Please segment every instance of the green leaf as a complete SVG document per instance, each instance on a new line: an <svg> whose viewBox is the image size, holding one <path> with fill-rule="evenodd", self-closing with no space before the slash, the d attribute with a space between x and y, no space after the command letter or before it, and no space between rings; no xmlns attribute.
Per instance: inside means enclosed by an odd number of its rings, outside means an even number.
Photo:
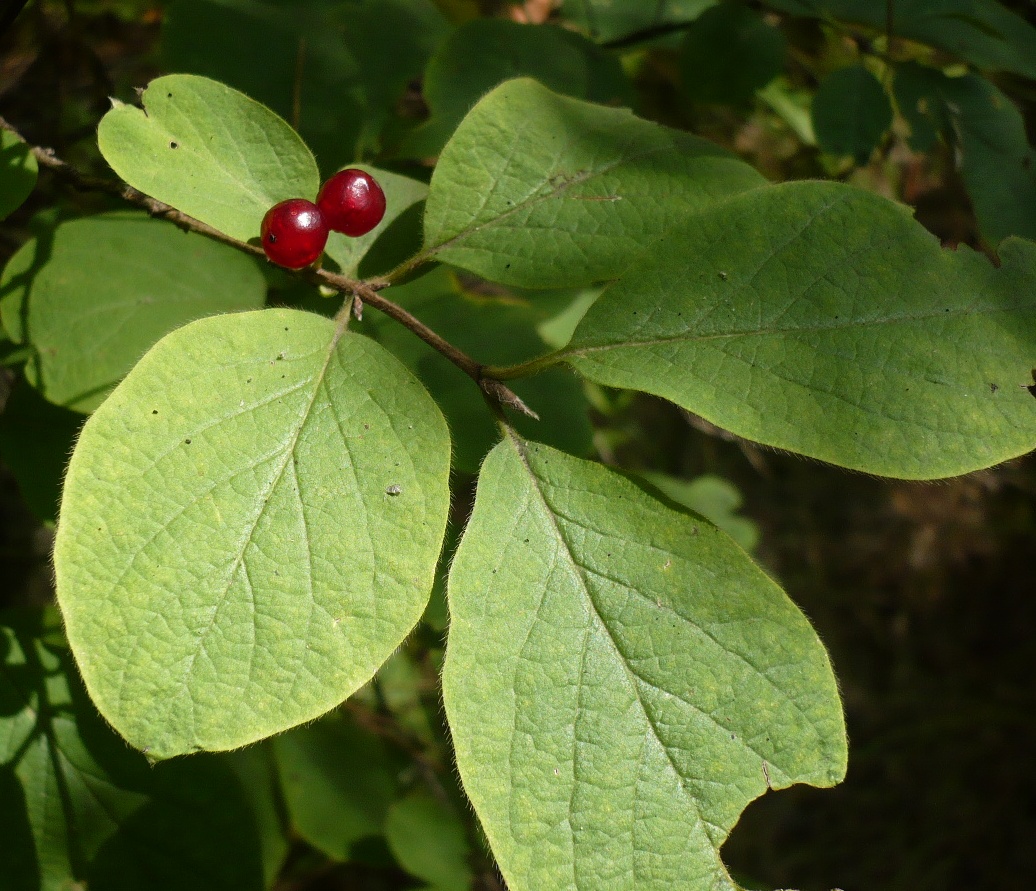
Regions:
<svg viewBox="0 0 1036 891"><path fill-rule="evenodd" d="M692 511L701 515L726 533L748 552L758 545L759 533L755 523L735 514L742 503L741 494L733 484L723 478L712 475L702 475L691 480L687 480L656 472L644 472L640 475L667 497Z"/></svg>
<svg viewBox="0 0 1036 891"><path fill-rule="evenodd" d="M45 400L24 381L17 381L0 413L0 458L16 479L24 501L42 521L56 522L61 485L75 438L83 422L83 415L53 405Z"/></svg>
<svg viewBox="0 0 1036 891"><path fill-rule="evenodd" d="M390 849L400 864L408 873L431 883L437 891L469 891L474 876L467 861L470 851L463 822L452 808L425 792L418 791L393 804L388 813L385 831Z"/></svg>
<svg viewBox="0 0 1036 891"><path fill-rule="evenodd" d="M533 307L514 298L498 300L464 292L451 270L441 267L407 285L395 287L384 293L457 347L485 363L504 364L528 359L543 352L545 344L535 331L538 318ZM474 474L498 437L497 427L477 387L467 375L401 325L381 315L370 314L366 323L375 338L406 363L428 388L443 411L453 435L455 469ZM579 381L569 370L555 368L529 379L514 382L513 389L542 419L538 421L523 417L514 421L520 430L548 439L549 444L580 454L589 454L593 444L587 404Z"/></svg>
<svg viewBox="0 0 1036 891"><path fill-rule="evenodd" d="M579 286L620 275L645 244L691 212L709 206L724 197L766 183L756 171L704 140L633 117L629 111L601 107L554 94L534 81L520 78L497 87L472 110L443 152L432 178L425 221L425 254L472 271L490 280L527 287Z"/></svg>
<svg viewBox="0 0 1036 891"><path fill-rule="evenodd" d="M910 127L909 143L912 148L921 152L929 152L935 147L941 134L950 134L951 123L941 90L949 80L943 73L911 61L895 67L893 90L897 108Z"/></svg>
<svg viewBox="0 0 1036 891"><path fill-rule="evenodd" d="M586 31L596 40L604 42L617 40L634 33L675 23L693 20L705 10L715 5L718 0L655 0L649 3L642 0L563 0L562 13L566 18Z"/></svg>
<svg viewBox="0 0 1036 891"><path fill-rule="evenodd" d="M218 757L233 772L251 809L261 851L265 887L273 888L290 848L280 786L271 745L267 742Z"/></svg>
<svg viewBox="0 0 1036 891"><path fill-rule="evenodd" d="M739 3L724 2L705 11L692 24L688 30L681 49L681 71L684 89L691 98L701 102L740 104L749 100L783 69L787 52L786 42L781 31L771 25L757 12Z"/></svg>
<svg viewBox="0 0 1036 891"><path fill-rule="evenodd" d="M533 78L556 92L604 104L631 105L634 97L631 87L617 59L576 33L556 26L531 26L501 19L476 19L455 30L431 59L425 74L423 93L430 107L431 119L407 136L400 152L409 157L437 156L464 117L483 95L507 79L524 76Z"/></svg>
<svg viewBox="0 0 1036 891"><path fill-rule="evenodd" d="M915 132L920 133L922 145L934 143L934 133L941 133L959 148L961 173L973 205L982 235L994 246L1012 234L1036 241L1036 151L1030 146L1023 117L1012 101L987 80L976 75L950 78L935 70L917 65L905 65L897 69L895 87L897 101Z"/></svg>
<svg viewBox="0 0 1036 891"><path fill-rule="evenodd" d="M27 144L23 142L7 130L0 130L0 220L5 218L22 204L35 187L38 171L37 163Z"/></svg>
<svg viewBox="0 0 1036 891"><path fill-rule="evenodd" d="M343 275L356 276L361 262L376 240L406 211L425 200L429 188L422 182L365 164L352 165L369 173L378 181L386 195L386 210L382 221L368 234L358 237L351 237L335 232L330 233L325 252L337 263Z"/></svg>
<svg viewBox="0 0 1036 891"><path fill-rule="evenodd" d="M5 831L0 860L4 888L14 891L52 891L89 885L102 891L133 891L145 887L162 891L234 889L260 891L263 886L257 830L243 790L222 759L202 758L151 768L140 754L132 751L106 726L87 698L60 633L60 620L55 611L42 613L0 613L0 792L0 825Z"/></svg>
<svg viewBox="0 0 1036 891"><path fill-rule="evenodd" d="M398 790L398 774L402 766L379 739L361 728L346 714L336 712L309 726L297 728L273 740L281 782L292 824L302 838L331 857L344 861L350 860L350 849L356 841L381 832L388 809Z"/></svg>
<svg viewBox="0 0 1036 891"><path fill-rule="evenodd" d="M814 98L812 105L813 126L817 140L822 149L833 155L851 155L859 166L865 164L892 124L893 114L891 103L880 82L864 67L857 65L835 71L824 80Z"/></svg>
<svg viewBox="0 0 1036 891"><path fill-rule="evenodd" d="M259 891L267 887L264 878L264 845L253 804L257 790L244 790L226 756L204 756L156 766L148 788L151 797L127 819L120 820L119 829L99 851L88 873L86 886L104 891L183 891L225 891L232 888L244 891ZM111 733L113 741L125 752L127 747Z"/></svg>
<svg viewBox="0 0 1036 891"><path fill-rule="evenodd" d="M340 330L327 318L292 310L269 310L203 319L169 334L152 349L86 424L69 467L55 547L57 589L70 641L91 696L110 723L131 743L157 760L200 749L234 748L320 716L363 685L418 621L428 598L448 510L449 439L443 417L413 376L376 343Z"/></svg>
<svg viewBox="0 0 1036 891"><path fill-rule="evenodd" d="M260 307L265 297L265 280L253 259L228 247L135 212L114 212L72 220L26 243L9 262L0 279L0 318L13 340L31 345L33 354L25 370L29 381L50 401L85 413L97 407L145 351L167 332L205 315Z"/></svg>
<svg viewBox="0 0 1036 891"><path fill-rule="evenodd" d="M359 157L365 150L377 148L378 136L409 81L419 76L432 52L448 31L445 21L431 3L415 0L356 0L349 2L319 2L272 3L253 0L179 0L171 4L163 20L162 47L166 68L211 77L246 93L289 120L297 120L298 131L315 153L326 173Z"/></svg>
<svg viewBox="0 0 1036 891"><path fill-rule="evenodd" d="M1004 243L1001 270L971 250L945 251L903 208L872 194L832 183L790 183L736 197L659 240L639 266L606 291L585 316L565 354L578 371L600 384L647 391L668 399L743 437L871 473L906 478L933 478L969 472L1024 453L1036 446L1036 401L1028 390L1036 347L1036 246L1020 241Z"/></svg>
<svg viewBox="0 0 1036 891"><path fill-rule="evenodd" d="M1004 7L998 0L896 0L893 12L893 30L895 35L943 49L984 69L1013 72L1029 78L1036 78L1036 29L1020 16ZM887 26L887 5L875 0L768 0L769 5L795 15L829 17L862 24L884 33Z"/></svg>
<svg viewBox="0 0 1036 891"><path fill-rule="evenodd" d="M98 147L114 171L131 186L241 241L258 238L262 218L270 207L283 200L300 196L315 200L320 178L311 152L283 119L242 93L214 81L191 75L170 75L153 80L141 94L143 109L119 103L103 117L98 130Z"/></svg>
<svg viewBox="0 0 1036 891"><path fill-rule="evenodd" d="M460 773L510 889L662 890L732 888L718 850L747 803L767 790L803 782L826 787L841 780L845 770L846 742L836 683L823 646L797 607L727 537L703 520L673 510L613 470L508 436L489 456L482 470L474 509L451 572L449 595L452 621L442 688Z"/></svg>

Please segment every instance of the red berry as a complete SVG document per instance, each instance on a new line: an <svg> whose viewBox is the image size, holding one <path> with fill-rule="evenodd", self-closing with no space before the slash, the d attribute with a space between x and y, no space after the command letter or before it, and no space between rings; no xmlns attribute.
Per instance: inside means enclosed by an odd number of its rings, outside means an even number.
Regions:
<svg viewBox="0 0 1036 891"><path fill-rule="evenodd" d="M292 269L300 269L316 261L322 255L329 233L328 226L318 206L310 201L297 198L279 202L266 213L261 226L261 244L268 258L274 263Z"/></svg>
<svg viewBox="0 0 1036 891"><path fill-rule="evenodd" d="M359 169L350 168L338 172L323 185L317 201L330 229L354 237L362 236L375 228L385 216L386 200L383 190L371 175Z"/></svg>

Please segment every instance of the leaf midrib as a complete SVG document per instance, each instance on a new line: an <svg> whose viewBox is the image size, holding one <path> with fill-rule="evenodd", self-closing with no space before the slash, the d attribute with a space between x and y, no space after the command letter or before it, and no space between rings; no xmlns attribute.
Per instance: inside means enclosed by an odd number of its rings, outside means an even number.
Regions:
<svg viewBox="0 0 1036 891"><path fill-rule="evenodd" d="M704 334L684 333L657 337L572 347L563 350L556 354L559 360L571 356L580 357L591 353L618 349L653 346L677 342L697 343L715 340L746 338L761 336L782 336L809 333L845 330L895 324L908 324L928 321L935 318L956 319L979 315L989 316L1029 311L1036 314L1036 304L996 307L980 310L971 308L953 309L867 320L849 320L845 322L787 327L762 328Z"/></svg>
<svg viewBox="0 0 1036 891"><path fill-rule="evenodd" d="M193 670L194 664L215 624L218 615L232 587L239 569L243 564L245 552L252 541L255 531L267 508L272 495L293 458L298 440L315 403L337 345L345 332L348 316L335 323L324 361L318 373L312 379L313 389L309 400L300 416L298 424L285 448L280 466L272 475L271 481L261 496L258 509L250 522L227 572L226 583L212 607L208 624L195 637L195 644L179 679L172 687L178 696L189 690L188 680ZM188 694L187 701L191 706L192 737L196 728L193 698ZM170 713L176 703L176 699L170 696L168 700Z"/></svg>
<svg viewBox="0 0 1036 891"><path fill-rule="evenodd" d="M626 675L641 711L655 741L663 752L680 788L688 797L703 828L718 857L718 846L708 830L714 829L725 835L723 828L706 819L697 798L688 793L683 783L683 775L673 760L668 747L662 740L654 720L640 693L639 678L628 665L610 628L601 615L582 570L582 566L577 562L567 539L563 534L537 477L530 465L524 451L524 444L509 430L508 438L528 476L559 542L563 545L565 553L596 621L604 631Z"/></svg>

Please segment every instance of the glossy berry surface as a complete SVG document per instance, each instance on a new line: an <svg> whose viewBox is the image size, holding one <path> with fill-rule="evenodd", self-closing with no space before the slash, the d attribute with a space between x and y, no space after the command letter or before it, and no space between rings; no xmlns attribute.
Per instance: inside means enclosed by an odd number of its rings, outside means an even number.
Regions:
<svg viewBox="0 0 1036 891"><path fill-rule="evenodd" d="M276 204L266 213L261 226L261 243L266 256L274 263L292 269L300 269L316 261L322 255L329 233L329 228L318 206L312 202L304 199L290 199Z"/></svg>
<svg viewBox="0 0 1036 891"><path fill-rule="evenodd" d="M351 168L340 171L330 178L321 189L317 202L330 229L354 237L366 234L375 228L384 217L386 206L385 194L376 180L370 174L358 169Z"/></svg>

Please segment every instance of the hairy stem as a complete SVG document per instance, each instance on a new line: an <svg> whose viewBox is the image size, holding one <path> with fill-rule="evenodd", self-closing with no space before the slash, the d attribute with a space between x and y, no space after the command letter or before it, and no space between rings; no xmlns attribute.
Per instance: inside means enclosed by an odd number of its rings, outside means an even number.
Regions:
<svg viewBox="0 0 1036 891"><path fill-rule="evenodd" d="M327 286L342 294L350 294L359 318L363 305L370 305L401 323L470 377L489 399L538 419L537 415L513 392L488 372L487 368L450 343L402 307L377 292L392 283L386 279L363 281L317 268L308 267L294 273L312 284ZM266 258L261 247L238 240L198 220L123 183L85 174L56 156L51 149L28 145L39 166L50 170L54 175L80 190L106 193L147 210L151 215L171 221L181 229L198 233L257 258ZM25 142L20 133L1 116L0 127Z"/></svg>

